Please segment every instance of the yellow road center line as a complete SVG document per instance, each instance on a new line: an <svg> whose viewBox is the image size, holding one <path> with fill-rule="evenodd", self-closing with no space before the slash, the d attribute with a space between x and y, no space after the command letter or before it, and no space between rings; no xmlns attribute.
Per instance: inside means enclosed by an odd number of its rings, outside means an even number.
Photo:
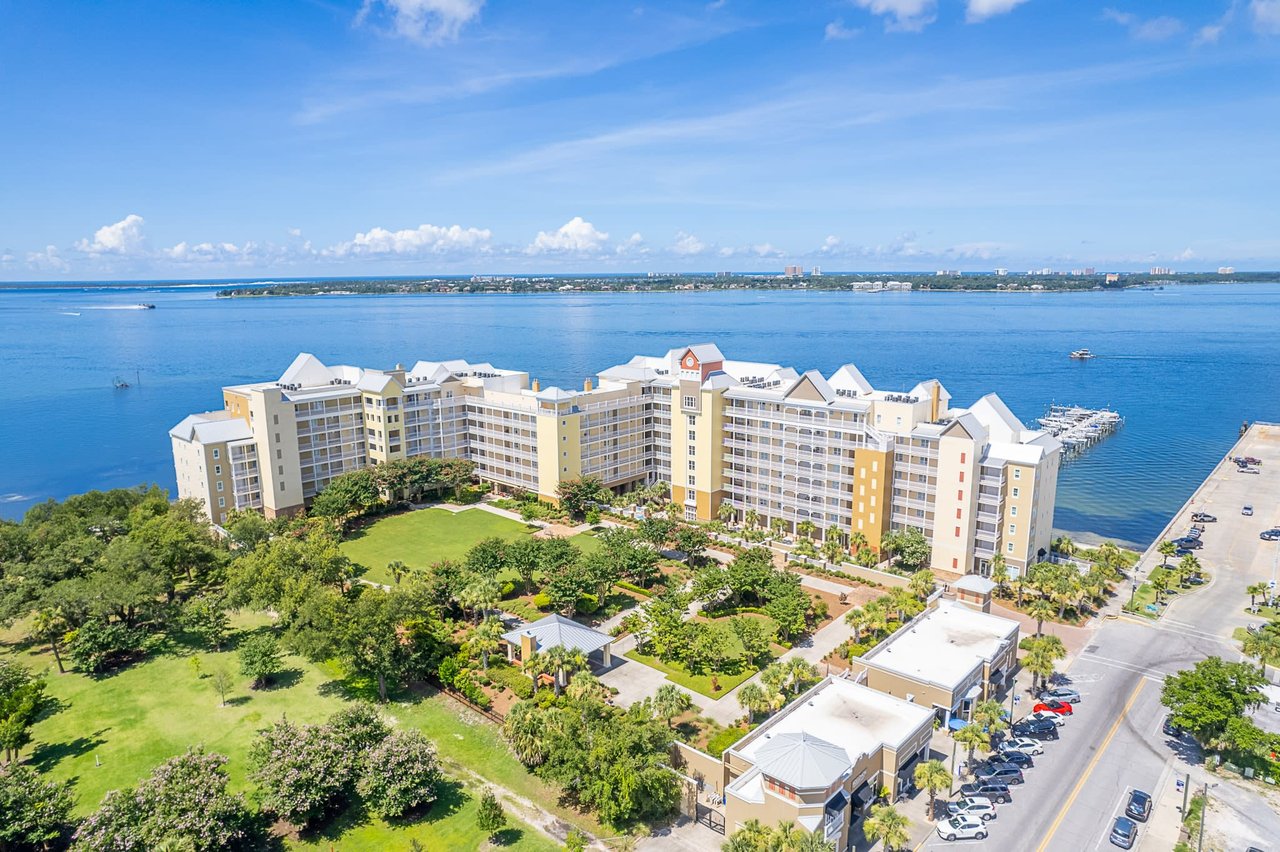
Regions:
<svg viewBox="0 0 1280 852"><path fill-rule="evenodd" d="M1035 852L1044 852L1065 817L1108 747L1146 683L1146 679L1142 678L1138 682L1118 717L1061 809L1049 829L1044 839Z"/></svg>

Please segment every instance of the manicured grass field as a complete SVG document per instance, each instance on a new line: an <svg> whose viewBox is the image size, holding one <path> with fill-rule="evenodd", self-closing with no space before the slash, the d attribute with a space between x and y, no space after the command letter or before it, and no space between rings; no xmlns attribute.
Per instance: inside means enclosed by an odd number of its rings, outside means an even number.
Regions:
<svg viewBox="0 0 1280 852"><path fill-rule="evenodd" d="M718 699L734 688L754 675L758 670L745 667L741 672L731 675L722 674L717 676L720 688L718 692L713 690L711 684L712 675L708 674L696 675L691 673L681 664L664 662L655 657L641 654L631 649L623 654L628 658L652 667L664 673L668 680L714 699Z"/></svg>
<svg viewBox="0 0 1280 852"><path fill-rule="evenodd" d="M512 541L536 531L536 527L502 517L481 509L469 509L456 513L434 508L408 512L384 518L355 533L341 546L348 558L367 569L364 578L389 585L393 580L386 568L389 563L399 560L409 567L425 567L444 560L461 560L476 543L485 538L496 537Z"/></svg>
<svg viewBox="0 0 1280 852"><path fill-rule="evenodd" d="M285 715L293 722L320 723L354 698L373 695L372 685L342 679L341 672L294 657L286 658L286 671L274 688L252 691L238 674L235 652L194 652L181 647L106 677L94 680L77 673L58 675L46 648L17 649L17 631L0 635L0 653L15 655L34 668L49 671L49 690L59 707L34 726L32 743L22 752L33 765L59 779L76 779L77 815L95 810L106 791L137 783L158 764L196 744L227 755L232 789L249 791L247 751L255 732ZM380 709L398 724L418 728L435 743L448 774L456 780L470 771L537 802L563 818L595 832L599 827L592 821L556 805L558 790L529 773L510 754L494 726L467 713L446 697L433 693L407 696ZM413 823L391 825L350 812L306 848L351 850L405 848L414 837L430 849L479 848L485 839L474 827L475 795L455 784L439 804ZM540 833L511 819L511 848L537 852L557 848ZM223 708L207 674L224 667L236 676L236 685ZM240 634L268 628L263 616L242 616L235 621ZM199 658L201 678L189 660Z"/></svg>
<svg viewBox="0 0 1280 852"><path fill-rule="evenodd" d="M502 517L480 509L469 509L456 513L433 508L386 517L351 535L341 546L345 556L366 569L361 577L371 581L389 585L395 581L386 566L397 559L409 567L425 567L444 560L461 560L474 545L483 539L497 537L511 542L537 531L538 527ZM570 541L586 554L599 549L602 544L591 531L572 536ZM515 580L514 573L504 572L500 579Z"/></svg>

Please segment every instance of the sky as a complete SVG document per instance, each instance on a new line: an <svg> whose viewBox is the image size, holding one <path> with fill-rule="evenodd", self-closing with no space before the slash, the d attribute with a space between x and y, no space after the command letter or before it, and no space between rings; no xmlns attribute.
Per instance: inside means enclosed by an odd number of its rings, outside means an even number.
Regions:
<svg viewBox="0 0 1280 852"><path fill-rule="evenodd" d="M337 0L83 3L0 0L0 280L109 280L518 273L780 271L785 263L839 271L1039 269L1280 269L1280 0L862 0L665 2L456 0Z"/></svg>

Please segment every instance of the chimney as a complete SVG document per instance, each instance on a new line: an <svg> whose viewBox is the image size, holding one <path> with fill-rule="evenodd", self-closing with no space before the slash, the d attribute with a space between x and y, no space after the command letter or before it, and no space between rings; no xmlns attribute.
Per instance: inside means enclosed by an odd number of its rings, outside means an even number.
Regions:
<svg viewBox="0 0 1280 852"><path fill-rule="evenodd" d="M584 382L584 392L589 392L593 390L593 382L591 378L587 378Z"/></svg>
<svg viewBox="0 0 1280 852"><path fill-rule="evenodd" d="M532 379L532 384L531 388L533 392L540 392L541 388L540 380L536 379Z"/></svg>

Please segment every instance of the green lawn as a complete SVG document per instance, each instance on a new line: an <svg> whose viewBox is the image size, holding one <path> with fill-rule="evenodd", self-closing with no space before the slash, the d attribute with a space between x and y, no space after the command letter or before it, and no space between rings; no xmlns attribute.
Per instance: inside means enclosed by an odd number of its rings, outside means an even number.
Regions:
<svg viewBox="0 0 1280 852"><path fill-rule="evenodd" d="M386 566L397 559L409 567L425 567L444 560L461 560L476 543L485 538L497 537L511 542L537 531L538 527L502 517L480 509L470 509L455 513L442 509L431 508L409 512L384 518L350 536L341 546L345 556L366 569L361 577L375 582L391 585L394 581ZM570 537L570 541L586 554L602 547L593 530ZM504 572L499 579L516 580L513 572Z"/></svg>
<svg viewBox="0 0 1280 852"><path fill-rule="evenodd" d="M394 582L385 566L397 560L410 567L425 567L443 560L460 560L481 539L492 537L514 540L536 531L537 527L505 518L480 509L470 509L456 513L433 508L413 511L384 518L350 536L341 546L347 557L367 569L363 577L373 581L388 584Z"/></svg>
<svg viewBox="0 0 1280 852"><path fill-rule="evenodd" d="M47 649L18 649L16 631L0 635L0 653L15 655L33 667L49 671L49 691L60 706L34 726L32 743L22 753L32 764L56 778L75 779L79 816L95 809L106 791L136 783L161 762L196 744L227 755L232 789L248 792L246 753L255 732L286 714L294 722L321 722L357 694L372 694L371 686L342 679L340 672L293 657L287 658L285 675L275 688L253 692L238 674L234 651L192 653L183 647L96 681L76 673L57 674ZM598 824L557 805L558 790L529 773L510 754L495 727L468 714L443 695L433 693L390 703L382 710L398 724L421 729L435 744L452 778L465 777L468 770L537 802L567 820L597 832ZM341 843L330 833L316 840L316 848L367 849L406 848L410 838L417 838L428 848L477 848L483 839L474 827L474 797L459 786L449 792L441 804L414 823L393 826L352 814L331 830L341 834ZM189 660L198 657L204 674L223 666L236 675L237 685L222 708L208 677L198 678ZM512 820L513 849L533 850L555 849L541 834ZM266 629L263 616L241 616L236 625L245 631Z"/></svg>
<svg viewBox="0 0 1280 852"><path fill-rule="evenodd" d="M632 649L623 655L630 659L652 667L664 673L668 680L714 699L721 698L728 692L754 675L758 670L749 667L734 675L718 674L719 691L713 691L711 684L712 676L708 674L698 675L692 674L680 663L666 663L655 657L641 654Z"/></svg>

